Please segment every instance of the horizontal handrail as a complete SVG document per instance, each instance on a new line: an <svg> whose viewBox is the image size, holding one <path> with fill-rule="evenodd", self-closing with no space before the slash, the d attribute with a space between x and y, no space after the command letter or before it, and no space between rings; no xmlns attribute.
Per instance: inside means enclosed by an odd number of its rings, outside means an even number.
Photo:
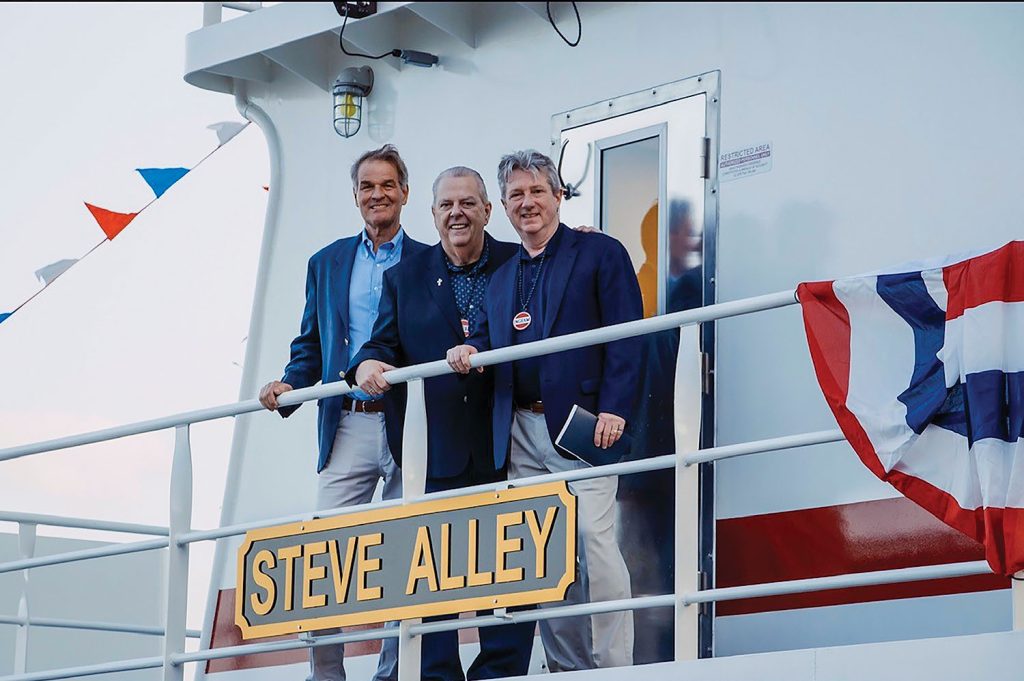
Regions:
<svg viewBox="0 0 1024 681"><path fill-rule="evenodd" d="M708 462L743 456L841 441L847 439L840 429L811 432L800 434L714 447L695 451L684 456L684 464L688 466Z"/></svg>
<svg viewBox="0 0 1024 681"><path fill-rule="evenodd" d="M948 578L992 573L986 561L968 562L859 573L827 577L707 590L686 594L678 599L683 605L808 592L834 589ZM503 616L489 615L410 625L409 634L416 635L479 627L486 627L629 610L670 607L676 604L678 598L675 593L561 606L507 613ZM299 640L252 644L176 655L171 658L175 664L266 652L361 640L395 637L399 635L398 629L392 628L336 635L305 641Z"/></svg>
<svg viewBox="0 0 1024 681"><path fill-rule="evenodd" d="M113 532L166 536L170 533L167 527L156 526L91 519L5 511L0 511L0 521L26 523L49 526L108 531Z"/></svg>
<svg viewBox="0 0 1024 681"><path fill-rule="evenodd" d="M169 544L169 539L163 538L135 542L119 543L94 548L5 562L0 564L0 574L33 568L96 558L106 557L167 548Z"/></svg>
<svg viewBox="0 0 1024 681"><path fill-rule="evenodd" d="M667 454L649 458L555 473L550 473L429 493L410 499L409 504L425 500L450 498L504 489L560 481L570 482L616 475L625 475L674 468L676 461L676 454ZM776 451L844 440L842 432L837 429L753 441L698 450L684 455L684 463L688 465L736 457ZM243 534L249 530L309 520L314 517L325 518L351 511L357 508L360 512L399 505L401 500L390 500L350 507L342 507L283 517L185 533L176 539L179 545Z"/></svg>
<svg viewBox="0 0 1024 681"><path fill-rule="evenodd" d="M826 577L704 590L683 595L680 600L683 605L768 596L785 595L835 589L949 578L992 573L986 561L967 562L858 573ZM507 613L504 617L493 615L412 625L409 629L410 634L417 635L451 630L544 620L571 616L672 606L676 601L676 594L657 595Z"/></svg>
<svg viewBox="0 0 1024 681"><path fill-rule="evenodd" d="M751 585L711 589L685 595L682 602L687 605L698 603L794 594L826 590L959 577L986 574L991 574L991 569L985 560L965 562L846 574L834 576Z"/></svg>
<svg viewBox="0 0 1024 681"><path fill-rule="evenodd" d="M163 666L163 657L150 657L116 661L83 666L58 669L15 675L3 677L3 681L51 681L110 673L158 668Z"/></svg>
<svg viewBox="0 0 1024 681"><path fill-rule="evenodd" d="M418 624L409 627L410 634L418 635L451 630L502 625L503 624L533 622L550 619L598 614L628 610L638 610L673 606L677 600L673 593L660 595L586 603L507 613L504 617L492 615Z"/></svg>
<svg viewBox="0 0 1024 681"><path fill-rule="evenodd" d="M711 305L705 307L657 316L478 353L470 359L471 366L480 367L568 350L730 317L787 306L796 303L794 291L788 290L766 295ZM232 416L263 410L258 400L252 399L61 438L7 448L0 450L0 462L31 455ZM313 400L345 394L351 390L346 381L337 382L294 390L278 396L280 406L290 406ZM444 359L384 372L384 376L389 383L394 384L438 376L453 372Z"/></svg>
<svg viewBox="0 0 1024 681"><path fill-rule="evenodd" d="M253 521L205 530L199 530L183 533L177 537L176 542L179 546L192 543L217 539L244 534L250 530L298 522L304 522L317 518L330 517L353 511L357 509L361 512L401 505L402 499L390 499L354 506L333 508L278 517L273 519Z"/></svg>
<svg viewBox="0 0 1024 681"><path fill-rule="evenodd" d="M53 618L32 617L27 619L16 617L0 615L0 624L23 626L75 629L146 635L161 636L165 635L165 629L161 627L127 624L83 621ZM201 638L201 630L187 629L185 637L194 638Z"/></svg>
<svg viewBox="0 0 1024 681"><path fill-rule="evenodd" d="M676 458L675 453L650 458L556 473L552 473L425 494L411 501L448 498L503 489L559 481L571 482L615 475L623 475L674 468ZM820 431L703 449L684 455L684 463L691 464L807 446L843 440L845 436L837 429L830 431ZM184 533L176 538L176 545L181 545L242 535L250 530L339 515L351 511L353 507L338 507L215 528ZM120 544L5 563L0 563L0 573L41 566L167 547L168 541ZM395 499L375 502L358 506L360 512L400 505L403 501Z"/></svg>
<svg viewBox="0 0 1024 681"><path fill-rule="evenodd" d="M400 637L399 627L388 627L303 639L250 644L175 654L171 656L171 661L174 665L260 653L284 651L303 648L311 648L335 644Z"/></svg>

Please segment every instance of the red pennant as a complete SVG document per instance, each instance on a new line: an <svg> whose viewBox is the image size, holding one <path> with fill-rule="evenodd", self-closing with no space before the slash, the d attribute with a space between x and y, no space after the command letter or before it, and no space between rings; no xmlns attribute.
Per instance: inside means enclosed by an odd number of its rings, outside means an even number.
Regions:
<svg viewBox="0 0 1024 681"><path fill-rule="evenodd" d="M86 202L85 204L109 240L114 239L139 213L119 213L107 210L90 204Z"/></svg>

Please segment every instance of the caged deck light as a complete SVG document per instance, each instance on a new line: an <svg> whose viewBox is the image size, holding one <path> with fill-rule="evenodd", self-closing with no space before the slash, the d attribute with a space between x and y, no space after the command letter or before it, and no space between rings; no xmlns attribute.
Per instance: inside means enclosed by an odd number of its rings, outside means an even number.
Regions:
<svg viewBox="0 0 1024 681"><path fill-rule="evenodd" d="M343 69L333 85L334 128L339 135L346 138L354 136L360 130L364 99L368 96L372 89L374 77L372 69L368 66L350 67Z"/></svg>

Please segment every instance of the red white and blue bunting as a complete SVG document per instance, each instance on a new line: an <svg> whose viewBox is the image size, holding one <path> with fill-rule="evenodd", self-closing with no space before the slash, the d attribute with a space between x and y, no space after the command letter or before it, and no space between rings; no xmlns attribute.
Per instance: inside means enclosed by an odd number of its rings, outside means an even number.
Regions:
<svg viewBox="0 0 1024 681"><path fill-rule="evenodd" d="M217 135L218 145L191 167L147 168L135 169L154 193L154 198L134 212L117 212L85 202L84 205L104 234L104 238L79 258L66 258L44 266L35 271L35 276L42 283L42 287L31 296L9 312L0 312L0 324L16 313L75 265L83 260L100 246L116 237L134 220L151 205L162 197L171 187L204 162L248 126L250 122L223 121L206 126Z"/></svg>

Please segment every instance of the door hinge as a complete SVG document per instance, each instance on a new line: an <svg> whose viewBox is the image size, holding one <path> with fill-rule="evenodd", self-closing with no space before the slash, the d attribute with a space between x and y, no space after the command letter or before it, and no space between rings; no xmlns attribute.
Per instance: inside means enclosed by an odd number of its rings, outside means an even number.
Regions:
<svg viewBox="0 0 1024 681"><path fill-rule="evenodd" d="M701 351L701 364L702 390L705 395L710 394L712 383L714 370L712 365L710 353Z"/></svg>
<svg viewBox="0 0 1024 681"><path fill-rule="evenodd" d="M711 141L709 137L703 137L702 142L701 169L701 178L705 179L710 178L710 165Z"/></svg>
<svg viewBox="0 0 1024 681"><path fill-rule="evenodd" d="M710 589L710 578L708 573L702 570L698 572L698 582L700 591L704 591ZM703 602L699 604L698 616L705 617L710 616L712 603L710 602Z"/></svg>

